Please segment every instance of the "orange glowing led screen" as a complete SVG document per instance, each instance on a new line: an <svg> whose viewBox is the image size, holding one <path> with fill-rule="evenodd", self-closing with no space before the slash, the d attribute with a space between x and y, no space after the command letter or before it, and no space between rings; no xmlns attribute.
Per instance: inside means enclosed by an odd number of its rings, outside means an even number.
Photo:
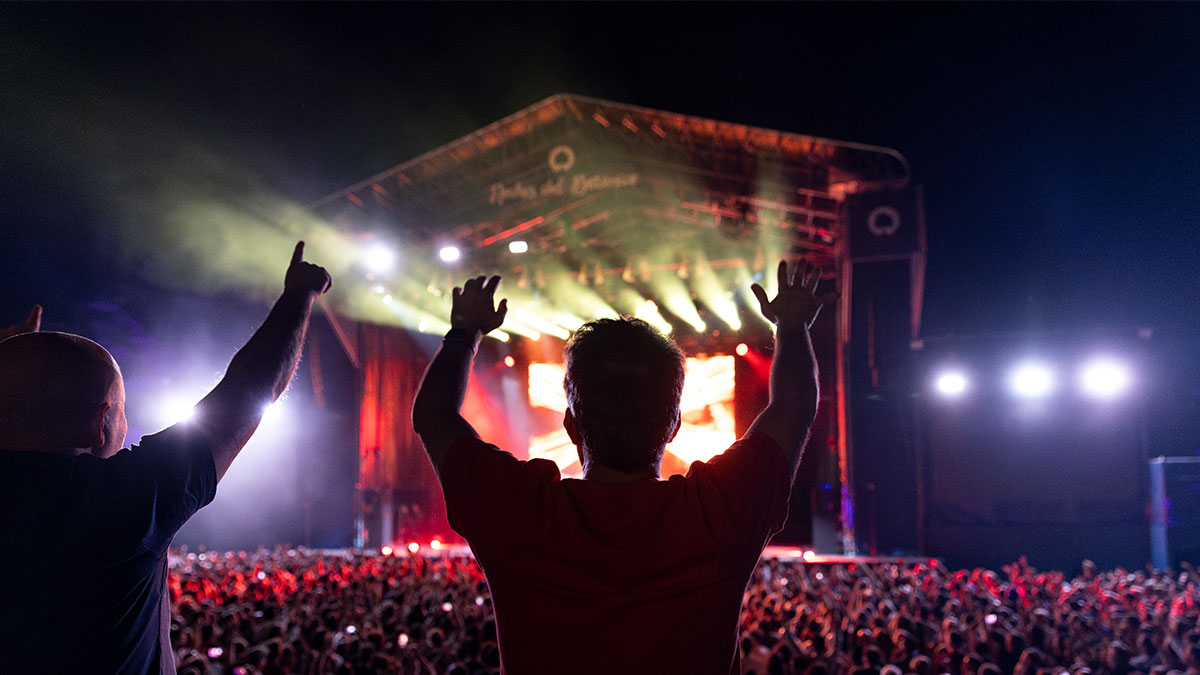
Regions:
<svg viewBox="0 0 1200 675"><path fill-rule="evenodd" d="M694 461L705 461L729 447L735 440L733 408L734 386L734 356L729 356L686 358L686 377L681 403L682 425L674 441L667 446L662 465L662 477L685 473L689 464ZM563 384L565 368L562 364L534 363L529 366L528 393L531 406L552 411L560 416L567 409ZM561 427L552 432L534 436L530 439L529 457L550 459L556 463L564 476L578 476L580 468L575 447Z"/></svg>

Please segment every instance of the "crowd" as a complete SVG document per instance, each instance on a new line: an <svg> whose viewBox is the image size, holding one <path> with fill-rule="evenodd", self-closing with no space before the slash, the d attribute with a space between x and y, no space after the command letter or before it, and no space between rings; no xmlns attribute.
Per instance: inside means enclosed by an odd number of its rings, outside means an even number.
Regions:
<svg viewBox="0 0 1200 675"><path fill-rule="evenodd" d="M376 556L289 549L245 553L190 553L183 550L171 556L172 641L180 674L244 675L341 673L453 673L462 674L499 672L499 657L491 602L481 569L469 557Z"/></svg>
<svg viewBox="0 0 1200 675"><path fill-rule="evenodd" d="M916 565L880 564L821 565L766 559L760 563L747 590L741 617L743 672L756 674L953 675L1158 675L1200 675L1200 598L1191 567L1176 573L1120 570L1101 572L1085 561L1081 574L1069 580L1061 572L1038 572L1021 560L1000 570L950 570L933 563ZM450 673L468 675L500 672L494 613L482 572L472 558L460 556L386 556L282 548L251 553L172 552L171 561L172 641L180 674Z"/></svg>

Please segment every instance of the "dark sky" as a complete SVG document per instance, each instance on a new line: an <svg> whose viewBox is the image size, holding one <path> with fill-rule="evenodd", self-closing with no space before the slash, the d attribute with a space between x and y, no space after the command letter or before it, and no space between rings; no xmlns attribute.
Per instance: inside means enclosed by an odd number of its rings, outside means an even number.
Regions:
<svg viewBox="0 0 1200 675"><path fill-rule="evenodd" d="M306 203L380 172L560 91L798 133L893 147L906 155L925 189L930 241L925 332L935 334L1109 326L1156 326L1187 333L1200 325L1197 214L1200 209L1200 4L712 4L706 3L357 5L289 4L4 4L0 6L0 225L4 246L3 322L18 319L33 301L46 304L48 327L77 331L75 305L121 298L150 281L118 251L124 244L112 235L132 217L121 203L155 187L160 175L186 176L199 165L218 166L283 198ZM156 229L152 213L134 226Z"/></svg>

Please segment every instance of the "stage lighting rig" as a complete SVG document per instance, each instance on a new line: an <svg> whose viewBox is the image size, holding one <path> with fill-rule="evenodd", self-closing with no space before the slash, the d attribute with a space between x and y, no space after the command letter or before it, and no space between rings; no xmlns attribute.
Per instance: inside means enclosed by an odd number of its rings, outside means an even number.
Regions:
<svg viewBox="0 0 1200 675"><path fill-rule="evenodd" d="M962 372L956 371L945 371L938 375L935 381L935 387L940 394L946 397L955 398L962 396L967 391L968 381L966 377Z"/></svg>
<svg viewBox="0 0 1200 675"><path fill-rule="evenodd" d="M1099 399L1114 399L1127 391L1131 383L1131 376L1129 368L1124 364L1110 358L1102 357L1097 357L1084 364L1080 370L1079 381L1082 392L1089 397Z"/></svg>
<svg viewBox="0 0 1200 675"><path fill-rule="evenodd" d="M451 245L441 246L438 252L438 256L441 261L445 263L453 263L458 262L461 258L461 251L458 246Z"/></svg>
<svg viewBox="0 0 1200 675"><path fill-rule="evenodd" d="M362 256L362 262L367 271L374 274L385 274L391 271L395 267L396 257L394 251L387 246L381 243L373 243L364 249Z"/></svg>
<svg viewBox="0 0 1200 675"><path fill-rule="evenodd" d="M1019 397L1029 399L1037 399L1044 398L1050 394L1056 386L1054 370L1040 362L1028 361L1018 365L1011 373L1009 383L1011 391Z"/></svg>

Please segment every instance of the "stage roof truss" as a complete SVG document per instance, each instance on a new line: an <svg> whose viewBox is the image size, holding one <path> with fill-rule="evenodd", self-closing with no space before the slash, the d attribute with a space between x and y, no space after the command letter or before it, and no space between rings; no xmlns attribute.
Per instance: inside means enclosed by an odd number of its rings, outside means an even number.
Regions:
<svg viewBox="0 0 1200 675"><path fill-rule="evenodd" d="M721 307L723 325L739 324L728 303L746 304L746 286L779 257L815 259L835 276L843 229L841 210L846 195L861 190L905 185L910 178L906 160L893 150L750 127L570 95L557 95L312 205L332 226L361 238L393 241L402 248L404 273L421 282L404 285L403 280L370 278L361 285L389 290L385 297L403 300L405 316L393 317L399 309L361 311L370 301L350 302L362 319L408 325L424 313L436 318L443 311L450 286L469 275L498 273L524 280L533 301L549 306L571 292L561 282L570 279L590 303L575 302L574 314L623 312L639 302L653 301L678 331L709 323L715 306ZM435 257L439 246L456 244L464 253L457 267L442 267ZM528 253L511 254L507 246L517 240L528 242ZM680 281L663 281L667 271Z"/></svg>

